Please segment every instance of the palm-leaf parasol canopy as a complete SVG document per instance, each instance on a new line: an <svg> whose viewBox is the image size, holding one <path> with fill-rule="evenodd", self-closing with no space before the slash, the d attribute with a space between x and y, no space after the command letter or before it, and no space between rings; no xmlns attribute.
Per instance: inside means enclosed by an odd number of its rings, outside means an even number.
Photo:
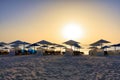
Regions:
<svg viewBox="0 0 120 80"><path fill-rule="evenodd" d="M35 46L41 46L36 43L32 43L34 44L29 44L31 45L27 46L27 48L32 47L34 47L34 51L35 50Z"/></svg>
<svg viewBox="0 0 120 80"><path fill-rule="evenodd" d="M102 45L105 43L112 43L108 41L103 39L101 39L89 45L92 46L101 46L102 49Z"/></svg>
<svg viewBox="0 0 120 80"><path fill-rule="evenodd" d="M65 42L62 44L70 45L79 44L79 42L73 40L69 40Z"/></svg>
<svg viewBox="0 0 120 80"><path fill-rule="evenodd" d="M48 41L44 40L42 40L38 42L37 43L45 45L45 44L48 45L52 45L52 43Z"/></svg>
<svg viewBox="0 0 120 80"><path fill-rule="evenodd" d="M17 41L14 41L8 44L12 44L14 48L15 47L20 47L18 46L23 45L23 49L25 49L25 45L31 44L30 43L19 40L15 40Z"/></svg>
<svg viewBox="0 0 120 80"><path fill-rule="evenodd" d="M120 47L120 43L118 44L116 44L110 45L115 48L115 52L116 51L116 47Z"/></svg>

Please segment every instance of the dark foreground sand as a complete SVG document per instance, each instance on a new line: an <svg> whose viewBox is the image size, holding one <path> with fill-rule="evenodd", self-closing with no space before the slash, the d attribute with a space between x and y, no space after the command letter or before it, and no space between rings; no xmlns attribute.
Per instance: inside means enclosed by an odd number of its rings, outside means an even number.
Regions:
<svg viewBox="0 0 120 80"><path fill-rule="evenodd" d="M82 56L44 56L34 55L31 55L27 56L20 56L4 57L0 56L0 80L120 80L120 56L116 56L100 57Z"/></svg>

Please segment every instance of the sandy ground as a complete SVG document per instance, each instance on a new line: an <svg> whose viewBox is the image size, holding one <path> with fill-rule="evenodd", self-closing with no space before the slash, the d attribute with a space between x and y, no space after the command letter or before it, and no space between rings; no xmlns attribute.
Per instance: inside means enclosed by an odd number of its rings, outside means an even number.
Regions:
<svg viewBox="0 0 120 80"><path fill-rule="evenodd" d="M120 56L114 56L102 57L98 57L92 56L94 57L88 56L44 56L34 55L30 55L28 56L6 56L4 57L0 56L0 80L120 80Z"/></svg>

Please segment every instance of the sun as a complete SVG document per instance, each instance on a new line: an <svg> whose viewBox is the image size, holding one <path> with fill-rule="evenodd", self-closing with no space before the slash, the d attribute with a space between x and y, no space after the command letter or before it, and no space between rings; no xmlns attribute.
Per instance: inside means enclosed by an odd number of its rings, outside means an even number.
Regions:
<svg viewBox="0 0 120 80"><path fill-rule="evenodd" d="M83 37L83 31L82 26L79 25L75 23L68 23L70 24L66 24L63 28L62 33L64 38L69 39L75 40L80 38Z"/></svg>

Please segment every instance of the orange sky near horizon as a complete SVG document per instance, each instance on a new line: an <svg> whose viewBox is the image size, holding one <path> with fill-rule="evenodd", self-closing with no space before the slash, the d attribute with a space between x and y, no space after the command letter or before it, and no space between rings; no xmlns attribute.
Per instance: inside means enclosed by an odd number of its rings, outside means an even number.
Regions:
<svg viewBox="0 0 120 80"><path fill-rule="evenodd" d="M44 39L52 42L61 43L67 40L67 39L64 38L62 34L62 31L65 25L71 22L74 22L78 24L82 28L84 32L83 37L76 39L79 42L83 44L89 44L94 42L100 39L105 39L112 42L113 43L120 43L120 36L119 38L120 30L120 22L119 24L120 18L120 9L119 11L120 6L119 3L115 2L108 2L110 1L104 2L105 1L97 2L90 1L88 2L46 2L40 2L32 3L28 6L27 2L26 4L20 3L23 4L25 6L24 8L19 5L12 5L14 6L9 8L12 10L8 10L7 9L3 7L6 6L8 7L14 3L7 3L10 5L5 5L6 2L3 1L2 9L1 7L0 9L6 14L1 14L0 16L6 16L2 18L0 20L0 41L10 42L16 40L21 40L33 43L33 42L37 42ZM7 13L5 12L10 11L12 11L13 9L13 12ZM17 1L16 3L13 4L17 4ZM16 7L16 9L13 8ZM8 16L7 18L6 15Z"/></svg>

